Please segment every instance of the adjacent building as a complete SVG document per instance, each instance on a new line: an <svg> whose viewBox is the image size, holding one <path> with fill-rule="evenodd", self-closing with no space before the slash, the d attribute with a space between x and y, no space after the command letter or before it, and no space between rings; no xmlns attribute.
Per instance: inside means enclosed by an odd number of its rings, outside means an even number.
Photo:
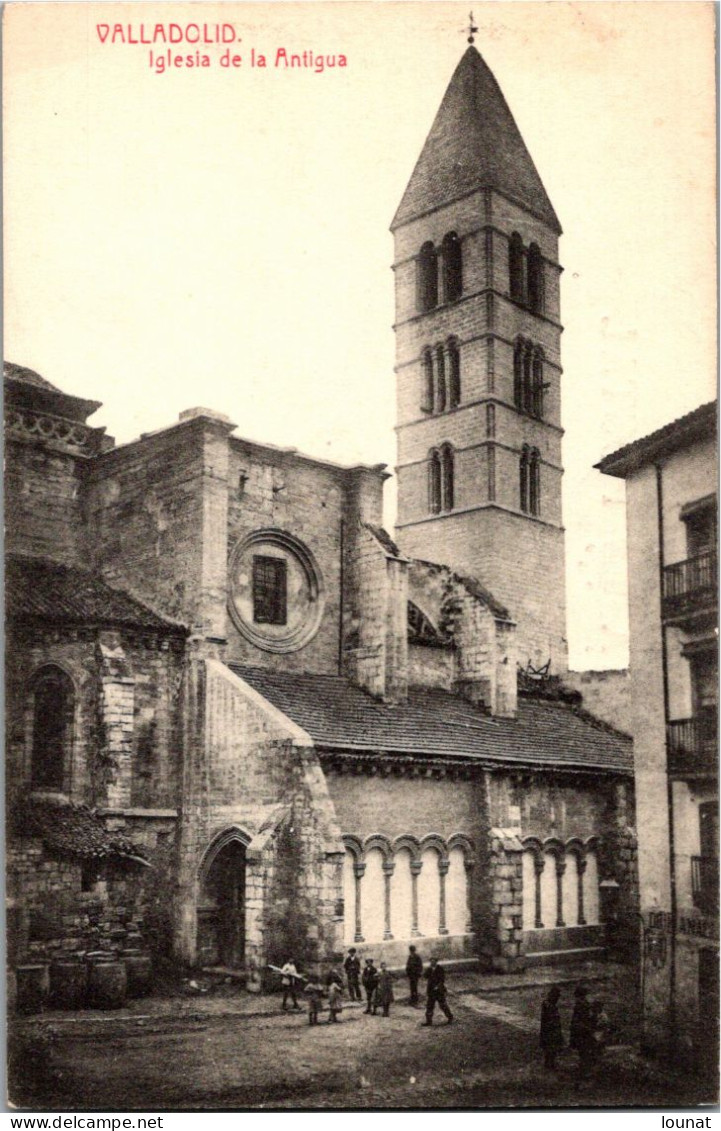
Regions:
<svg viewBox="0 0 721 1131"><path fill-rule="evenodd" d="M707 1064L715 1072L718 1065L719 970L718 749L718 623L716 403L711 403L602 459L600 471L626 480L631 674L635 771L639 838L638 849L643 945L642 949L645 1037L652 1046L671 1046L697 1064Z"/></svg>

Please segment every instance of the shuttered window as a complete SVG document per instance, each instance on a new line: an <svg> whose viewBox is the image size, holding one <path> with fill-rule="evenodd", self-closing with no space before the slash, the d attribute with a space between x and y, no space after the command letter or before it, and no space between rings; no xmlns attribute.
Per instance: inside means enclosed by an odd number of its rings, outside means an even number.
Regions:
<svg viewBox="0 0 721 1131"><path fill-rule="evenodd" d="M264 556L253 556L253 602L255 623L282 625L287 624L287 562L283 559Z"/></svg>

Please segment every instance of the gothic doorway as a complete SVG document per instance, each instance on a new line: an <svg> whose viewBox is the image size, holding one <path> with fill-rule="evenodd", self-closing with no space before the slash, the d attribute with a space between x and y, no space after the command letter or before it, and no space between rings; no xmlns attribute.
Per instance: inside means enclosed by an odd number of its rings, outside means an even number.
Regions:
<svg viewBox="0 0 721 1131"><path fill-rule="evenodd" d="M198 960L200 965L236 968L243 966L245 952L245 896L246 874L246 844L237 835L218 841L206 855L201 871L200 894L198 906Z"/></svg>

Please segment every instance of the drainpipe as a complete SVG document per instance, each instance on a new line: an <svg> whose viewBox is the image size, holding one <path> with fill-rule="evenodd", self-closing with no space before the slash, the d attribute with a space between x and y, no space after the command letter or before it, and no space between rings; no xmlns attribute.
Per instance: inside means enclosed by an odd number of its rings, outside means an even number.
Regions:
<svg viewBox="0 0 721 1131"><path fill-rule="evenodd" d="M677 907L675 865L675 843L673 793L673 787L666 760L666 775L669 842L670 892L670 907L671 925L669 955L670 970L669 983L669 1044L673 1050L676 1042L676 941ZM663 493L662 464L655 464L657 493L660 598L661 604L661 648L664 708L664 738L666 758L668 758L667 729L669 721L669 693L667 640L662 611L664 572L665 561L663 523Z"/></svg>

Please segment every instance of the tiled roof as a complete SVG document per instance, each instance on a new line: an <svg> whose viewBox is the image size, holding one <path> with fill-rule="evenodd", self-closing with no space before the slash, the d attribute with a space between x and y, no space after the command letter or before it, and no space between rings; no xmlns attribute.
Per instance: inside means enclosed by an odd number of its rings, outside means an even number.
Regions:
<svg viewBox="0 0 721 1131"><path fill-rule="evenodd" d="M163 618L129 594L111 587L98 577L79 569L39 559L10 556L6 563L6 609L9 618L23 619L40 618L53 622L68 622L76 624L108 624L179 633L185 631L184 627Z"/></svg>
<svg viewBox="0 0 721 1131"><path fill-rule="evenodd" d="M537 171L503 95L492 73L474 46L465 51L452 77L392 224L393 229L429 211L485 187L496 189L527 208L560 233L560 224Z"/></svg>
<svg viewBox="0 0 721 1131"><path fill-rule="evenodd" d="M86 806L38 799L28 801L21 809L18 815L18 832L22 835L40 838L51 851L84 859L100 859L113 856L126 857L147 863L147 857L142 849L122 835L107 830L102 819Z"/></svg>
<svg viewBox="0 0 721 1131"><path fill-rule="evenodd" d="M716 432L716 402L712 401L673 421L645 437L640 438L607 455L595 466L605 474L623 478L628 474L662 456L684 447L695 440L714 436Z"/></svg>
<svg viewBox="0 0 721 1131"><path fill-rule="evenodd" d="M4 361L4 377L8 379L17 381L47 390L51 390L55 392L61 392L58 388L30 368L12 362Z"/></svg>
<svg viewBox="0 0 721 1131"><path fill-rule="evenodd" d="M406 704L391 706L375 700L346 679L334 676L287 674L230 663L231 669L309 734L317 747L354 751L378 751L396 755L431 757L437 759L465 759L483 763L506 763L632 773L632 740L561 702L519 698L517 719L493 718L457 695L435 688L411 689Z"/></svg>

